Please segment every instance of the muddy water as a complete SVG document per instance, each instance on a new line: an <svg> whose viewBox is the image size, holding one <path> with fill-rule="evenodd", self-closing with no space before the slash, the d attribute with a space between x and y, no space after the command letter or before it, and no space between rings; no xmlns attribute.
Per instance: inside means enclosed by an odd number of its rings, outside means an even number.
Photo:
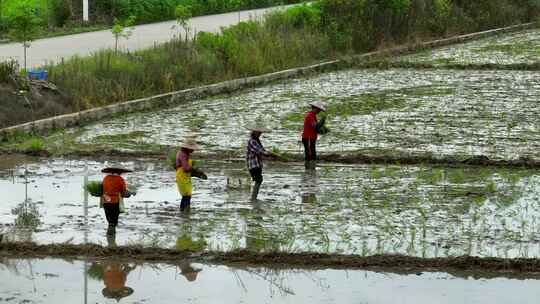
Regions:
<svg viewBox="0 0 540 304"><path fill-rule="evenodd" d="M138 195L126 200L127 212L122 214L115 239L105 237L106 222L97 198L85 196L83 189L84 180L99 180L103 176L98 172L103 166L112 164L86 160L51 159L0 171L0 190L3 195L0 207L0 228L8 240L17 241L31 240L40 243L96 243L104 245L137 245L200 250L229 250L243 248L258 252L267 251L342 253L363 255L400 253L413 256L432 257L467 255L498 257L540 257L539 215L540 175L537 171L478 168L438 168L407 166L349 166L330 164L319 167L316 172L306 172L301 164L268 163L265 169L263 186L257 203L250 203L249 179L241 162L209 162L202 164L209 176L209 181L194 180L193 206L190 213L179 213L179 198L174 181L174 173L163 163L139 159L120 164L136 170L127 176L128 184Z"/></svg>
<svg viewBox="0 0 540 304"><path fill-rule="evenodd" d="M68 261L51 259L37 260L0 260L0 303L117 303L117 299L122 303L416 303L483 303L487 304L502 303L536 303L539 295L537 278L510 278L469 274L456 274L423 272L407 274L353 270L282 269L220 266L180 261L177 265L159 264L137 264L127 261Z"/></svg>
<svg viewBox="0 0 540 304"><path fill-rule="evenodd" d="M428 63L443 66L447 64L509 64L534 63L540 61L540 30L537 29L497 36L475 41L441 48L399 58L397 61L415 62Z"/></svg>
<svg viewBox="0 0 540 304"><path fill-rule="evenodd" d="M332 109L328 119L331 132L319 140L318 149L323 152L351 152L356 151L405 155L416 154L437 157L466 157L484 155L492 159L517 159L521 157L539 159L540 137L540 126L537 118L540 114L539 100L540 90L540 72L427 70L394 69L390 70L353 70L330 73L307 79L298 79L255 89L239 94L195 101L170 109L130 115L105 121L85 128L78 141L96 147L142 150L157 145L175 145L187 134L197 132L204 152L231 150L242 156L248 133L245 127L250 121L259 119L275 131L264 135L263 142L269 147L275 147L285 151L302 153L299 136L308 101L324 99Z"/></svg>

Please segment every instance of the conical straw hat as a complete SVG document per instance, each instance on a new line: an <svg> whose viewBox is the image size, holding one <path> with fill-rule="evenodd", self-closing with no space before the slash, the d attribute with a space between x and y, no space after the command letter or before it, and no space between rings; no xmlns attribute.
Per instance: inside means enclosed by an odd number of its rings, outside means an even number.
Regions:
<svg viewBox="0 0 540 304"><path fill-rule="evenodd" d="M315 101L308 104L319 109L323 111L326 111L326 106L321 102Z"/></svg>
<svg viewBox="0 0 540 304"><path fill-rule="evenodd" d="M131 170L119 167L108 167L101 170L102 173L113 174L120 174L134 172Z"/></svg>
<svg viewBox="0 0 540 304"><path fill-rule="evenodd" d="M198 145L193 137L189 137L185 139L184 140L180 145L181 148L184 148L192 150L199 150L200 148L200 146Z"/></svg>
<svg viewBox="0 0 540 304"><path fill-rule="evenodd" d="M248 130L256 132L267 133L271 132L272 131L260 122L256 122L251 124L246 127Z"/></svg>

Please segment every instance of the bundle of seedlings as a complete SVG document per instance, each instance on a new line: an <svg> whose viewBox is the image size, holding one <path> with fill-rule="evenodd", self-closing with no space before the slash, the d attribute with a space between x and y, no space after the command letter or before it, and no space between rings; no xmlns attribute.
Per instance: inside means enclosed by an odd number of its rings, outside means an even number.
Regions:
<svg viewBox="0 0 540 304"><path fill-rule="evenodd" d="M330 132L330 130L326 124L326 121L327 117L324 113L323 115L318 123L317 122L316 129L317 133L322 135L326 134Z"/></svg>
<svg viewBox="0 0 540 304"><path fill-rule="evenodd" d="M103 194L103 186L102 182L96 181L89 181L91 182L86 183L84 187L87 192L91 195L95 197L101 197Z"/></svg>
<svg viewBox="0 0 540 304"><path fill-rule="evenodd" d="M207 179L207 175L199 169L200 167L200 162L195 160L192 160L192 165L191 176L194 177L202 179ZM176 163L177 151L179 151L174 149L169 152L167 159L167 165L173 169L176 170Z"/></svg>
<svg viewBox="0 0 540 304"><path fill-rule="evenodd" d="M277 147L273 146L271 151L279 160L284 161L286 162L291 160L291 158L286 154L287 153L282 151Z"/></svg>

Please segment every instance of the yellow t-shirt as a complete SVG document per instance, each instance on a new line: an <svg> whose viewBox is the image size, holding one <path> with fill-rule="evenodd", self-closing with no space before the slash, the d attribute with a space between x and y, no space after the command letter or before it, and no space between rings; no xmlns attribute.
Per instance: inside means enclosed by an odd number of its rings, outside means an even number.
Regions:
<svg viewBox="0 0 540 304"><path fill-rule="evenodd" d="M191 173L189 172L184 172L184 171L181 166L177 168L176 173L176 181L178 189L178 190L182 196L191 196L192 194L192 182ZM190 167L192 167L192 161L190 158L188 162Z"/></svg>

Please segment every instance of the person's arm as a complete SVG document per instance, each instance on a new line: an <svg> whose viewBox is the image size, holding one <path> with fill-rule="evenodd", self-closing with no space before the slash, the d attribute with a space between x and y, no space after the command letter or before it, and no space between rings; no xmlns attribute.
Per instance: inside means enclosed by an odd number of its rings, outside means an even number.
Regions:
<svg viewBox="0 0 540 304"><path fill-rule="evenodd" d="M127 189L127 185L125 181L121 176L120 179L120 183L121 189L122 189L120 193L123 198L128 198L133 195L135 195L136 194L131 192Z"/></svg>
<svg viewBox="0 0 540 304"><path fill-rule="evenodd" d="M272 154L270 153L264 149L264 148L260 143L255 140L251 140L249 144L249 148L251 152L257 155L262 156L267 156Z"/></svg>
<svg viewBox="0 0 540 304"><path fill-rule="evenodd" d="M126 192L127 190L127 185L125 181L121 176L120 178L120 180L121 190L122 188L121 192Z"/></svg>

